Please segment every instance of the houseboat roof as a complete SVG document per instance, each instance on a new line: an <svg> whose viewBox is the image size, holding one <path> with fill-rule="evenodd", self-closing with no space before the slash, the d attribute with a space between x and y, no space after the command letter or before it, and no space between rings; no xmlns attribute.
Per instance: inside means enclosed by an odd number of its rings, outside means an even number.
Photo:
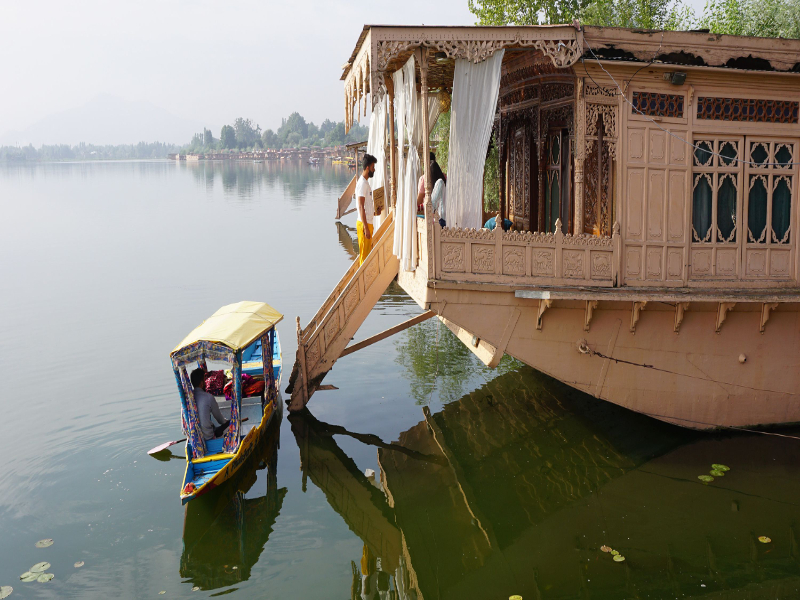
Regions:
<svg viewBox="0 0 800 600"><path fill-rule="evenodd" d="M720 67L743 70L788 72L800 74L800 40L714 34L705 30L673 31L580 25L502 26L425 26L365 25L350 57L344 65L341 80L347 80L368 37L371 44L394 49L402 43L439 49L440 42L452 42L453 47L460 42L518 41L503 47L528 47L527 41L535 38L555 40L579 40L582 51L578 58L595 58L706 67ZM442 50L450 55L448 48Z"/></svg>
<svg viewBox="0 0 800 600"><path fill-rule="evenodd" d="M195 343L203 341L222 344L235 351L246 348L261 335L273 327L282 320L283 315L267 304L261 302L243 301L222 307L197 327L173 349L172 354Z"/></svg>

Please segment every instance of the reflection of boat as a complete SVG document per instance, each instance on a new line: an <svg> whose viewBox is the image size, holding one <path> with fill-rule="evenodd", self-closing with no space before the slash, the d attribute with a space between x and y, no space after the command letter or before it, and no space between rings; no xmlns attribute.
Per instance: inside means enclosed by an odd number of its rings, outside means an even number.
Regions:
<svg viewBox="0 0 800 600"><path fill-rule="evenodd" d="M249 579L252 567L257 563L275 523L287 490L277 488L277 452L279 443L281 408L277 408L275 420L268 426L266 434L261 437L249 458L231 479L202 498L186 506L183 533L183 550L180 563L180 575L205 591L234 584ZM252 490L258 479L258 471L266 468L266 482L262 480L255 489L265 489L266 494L253 497Z"/></svg>
<svg viewBox="0 0 800 600"><path fill-rule="evenodd" d="M172 351L171 358L180 393L182 406L181 414L183 430L187 437L186 448L187 465L181 491L182 503L204 494L231 477L252 452L256 443L268 424L276 408L281 367L273 362L274 355L280 356L280 343L274 326L284 317L267 304L255 302L242 302L223 307L194 330ZM231 369L234 391L232 401L221 403L221 409L230 423L222 438L204 440L200 429L190 376L196 365L207 371L207 361L223 362ZM268 360L262 362L261 371L265 385L260 395L243 402L242 377L244 365L257 369L258 356L256 348L267 348ZM247 426L242 426L245 418L250 420Z"/></svg>
<svg viewBox="0 0 800 600"><path fill-rule="evenodd" d="M318 166L320 163L320 159L317 157L310 157L308 160L308 164L312 166Z"/></svg>
<svg viewBox="0 0 800 600"><path fill-rule="evenodd" d="M357 491L367 481L344 453L329 450L333 441L314 427L298 439L305 471L367 547L387 565L400 599L416 597L491 599L519 594L525 598L643 597L662 598L715 592L717 597L746 597L751 592L769 597L792 597L798 584L796 502L800 489L800 447L796 441L767 436L740 435L711 438L660 423L585 396L526 367L499 377L432 415L426 408L424 420L400 435L399 443L378 449L382 488L392 513L378 519L383 500ZM726 476L706 486L696 479L718 461L732 467ZM619 565L599 549L604 543L625 555L626 561ZM401 551L396 559L387 557L396 547L399 534ZM759 544L758 535L770 535L773 544Z"/></svg>

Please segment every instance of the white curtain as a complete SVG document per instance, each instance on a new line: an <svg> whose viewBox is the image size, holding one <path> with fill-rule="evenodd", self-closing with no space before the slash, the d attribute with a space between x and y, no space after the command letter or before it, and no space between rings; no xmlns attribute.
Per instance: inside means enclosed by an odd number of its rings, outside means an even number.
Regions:
<svg viewBox="0 0 800 600"><path fill-rule="evenodd" d="M477 64L463 59L456 60L451 107L450 138L447 185L448 189L447 227L472 228L481 228L483 178L486 155L499 93L500 74L504 50L500 50L487 60Z"/></svg>
<svg viewBox="0 0 800 600"><path fill-rule="evenodd" d="M404 223L400 216L402 214L403 196L404 152L405 140L405 91L403 81L403 70L401 69L393 74L395 100L396 128L397 146L395 150L397 173L394 174L396 189L395 224L393 252L400 259L403 251Z"/></svg>
<svg viewBox="0 0 800 600"><path fill-rule="evenodd" d="M440 104L438 94L429 95L428 102L428 119L429 129L428 133L429 137L440 114ZM423 147L423 118L421 110L422 107L421 96L417 100L416 121L417 126L415 130L414 143L420 152Z"/></svg>
<svg viewBox="0 0 800 600"><path fill-rule="evenodd" d="M417 122L418 100L415 79L415 60L413 54L401 69L393 75L395 87L395 106L397 113L397 126L398 148L397 155L398 169L397 180L398 184L395 223L394 254L400 259L400 267L407 271L415 270L417 257L416 210L417 183L419 175L419 158L414 141L418 126ZM408 143L408 154L404 161L404 146Z"/></svg>
<svg viewBox="0 0 800 600"><path fill-rule="evenodd" d="M386 139L386 129L387 99L385 95L380 101L373 105L370 121L367 148L367 153L377 157L376 173L369 183L374 190L384 186L384 198L386 208L388 208L385 184L387 180L385 149ZM388 212L385 208L381 215L375 215L373 225L377 229ZM359 164L356 169L361 169Z"/></svg>

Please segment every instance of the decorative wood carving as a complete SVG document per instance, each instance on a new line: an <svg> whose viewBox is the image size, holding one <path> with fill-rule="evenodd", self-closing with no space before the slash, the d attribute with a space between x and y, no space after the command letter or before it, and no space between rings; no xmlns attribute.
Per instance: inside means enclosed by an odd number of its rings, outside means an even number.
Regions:
<svg viewBox="0 0 800 600"><path fill-rule="evenodd" d="M770 312L778 307L778 303L763 303L762 306L760 324L760 332L763 334L765 330L765 326L767 321L769 320Z"/></svg>
<svg viewBox="0 0 800 600"><path fill-rule="evenodd" d="M680 326L683 320L685 311L689 309L690 303L688 302L677 302L676 304L674 329L675 333L679 333Z"/></svg>
<svg viewBox="0 0 800 600"><path fill-rule="evenodd" d="M704 97L700 96L697 103L697 115L698 119L757 122L797 124L800 110L800 102L789 100L775 100L743 98Z"/></svg>
<svg viewBox="0 0 800 600"><path fill-rule="evenodd" d="M356 284L348 293L345 298L344 303L344 308L346 317L349 317L358 304L359 302L359 290Z"/></svg>
<svg viewBox="0 0 800 600"><path fill-rule="evenodd" d="M589 98L608 98L617 96L618 90L614 88L595 85L594 83L586 83L584 89L584 97Z"/></svg>
<svg viewBox="0 0 800 600"><path fill-rule="evenodd" d="M495 247L488 245L482 245L472 244L472 271L478 273L493 273L495 269Z"/></svg>
<svg viewBox="0 0 800 600"><path fill-rule="evenodd" d="M541 330L543 323L543 315L546 310L552 306L552 300L546 299L542 299L539 301L539 305L537 313L537 330Z"/></svg>
<svg viewBox="0 0 800 600"><path fill-rule="evenodd" d="M443 270L453 272L462 272L465 270L464 265L464 255L465 245L462 243L444 243L442 246L442 257L441 262Z"/></svg>
<svg viewBox="0 0 800 600"><path fill-rule="evenodd" d="M734 302L720 302L718 306L715 332L719 333L722 325L726 319L727 313L735 307L736 303Z"/></svg>
<svg viewBox="0 0 800 600"><path fill-rule="evenodd" d="M585 321L584 330L588 332L590 329L590 325L592 318L594 309L597 309L598 301L590 301L586 301L585 312Z"/></svg>
<svg viewBox="0 0 800 600"><path fill-rule="evenodd" d="M307 368L313 368L319 360L320 356L319 339L317 336L308 349L306 355Z"/></svg>
<svg viewBox="0 0 800 600"><path fill-rule="evenodd" d="M573 98L574 94L574 87L572 83L545 83L541 85L541 91L540 95L541 101L544 103L567 98Z"/></svg>
<svg viewBox="0 0 800 600"><path fill-rule="evenodd" d="M630 332L635 334L635 329L639 319L641 311L646 307L647 303L646 301L634 301L632 304L631 320L630 327Z"/></svg>

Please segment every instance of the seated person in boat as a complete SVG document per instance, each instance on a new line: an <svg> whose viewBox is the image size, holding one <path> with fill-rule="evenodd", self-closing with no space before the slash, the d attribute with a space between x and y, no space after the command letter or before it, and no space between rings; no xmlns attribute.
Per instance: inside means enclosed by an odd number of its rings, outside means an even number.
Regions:
<svg viewBox="0 0 800 600"><path fill-rule="evenodd" d="M230 424L230 421L226 421L223 417L215 397L205 390L205 374L203 370L198 368L191 373L190 379L194 389L194 397L197 409L201 432L205 440L210 440L221 436ZM220 425L215 427L212 420L212 415Z"/></svg>
<svg viewBox="0 0 800 600"><path fill-rule="evenodd" d="M429 155L429 163L431 167L432 181L432 186L435 186L437 179L437 173L440 174L445 184L446 184L447 177L441 169L438 163L434 152L432 150ZM418 181L418 190L417 203L418 213L424 212L425 182L425 175L423 171Z"/></svg>

